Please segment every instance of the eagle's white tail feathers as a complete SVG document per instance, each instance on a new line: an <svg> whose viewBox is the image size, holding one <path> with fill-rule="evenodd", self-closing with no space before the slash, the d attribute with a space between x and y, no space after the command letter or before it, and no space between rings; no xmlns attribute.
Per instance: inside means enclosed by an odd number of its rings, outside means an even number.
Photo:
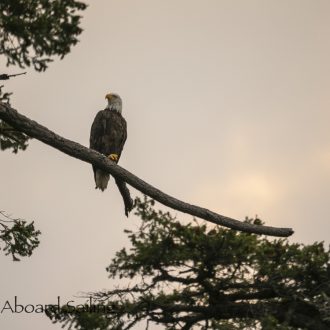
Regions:
<svg viewBox="0 0 330 330"><path fill-rule="evenodd" d="M95 176L95 180L96 186L95 188L101 189L103 191L107 188L108 182L110 178L110 175L107 173L100 170L96 170Z"/></svg>

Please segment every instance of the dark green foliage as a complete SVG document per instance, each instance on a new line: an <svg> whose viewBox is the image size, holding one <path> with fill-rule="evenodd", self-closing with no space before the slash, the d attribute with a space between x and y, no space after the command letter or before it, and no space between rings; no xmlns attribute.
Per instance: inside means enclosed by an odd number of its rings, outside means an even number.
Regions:
<svg viewBox="0 0 330 330"><path fill-rule="evenodd" d="M77 11L85 10L87 6L83 2L74 0L0 0L0 55L4 55L7 60L7 65L17 65L22 68L31 66L38 71L43 71L47 69L49 63L54 56L64 57L78 41L78 37L82 30L80 26L81 16L77 14ZM12 149L15 154L19 149L25 150L27 146L28 136L13 129L8 125L0 120L0 150ZM0 102L9 102L11 93L2 93L2 85L0 88ZM6 80L10 77L0 72L2 80Z"/></svg>
<svg viewBox="0 0 330 330"><path fill-rule="evenodd" d="M31 138L29 137L23 133L12 128L11 126L4 122L0 120L0 150L12 149L12 152L17 153L19 149L20 150L24 150L28 147L27 141Z"/></svg>
<svg viewBox="0 0 330 330"><path fill-rule="evenodd" d="M142 201L138 199L136 203L136 213L142 220L141 228L136 232L127 231L132 246L130 250L124 249L118 252L107 270L111 278L121 279L121 287L108 291L98 292L91 295L96 303L107 304L110 311L100 316L89 312L81 313L70 311L53 312L48 315L53 321L74 326L79 329L130 329L141 320L161 324L167 329L258 329L330 329L329 309L330 285L329 249L327 252L321 242L306 246L299 244L291 244L285 239L272 240L252 234L206 225L200 225L197 221L184 225L179 222L168 213L154 210L154 201L146 199ZM87 326L85 319L91 320L94 316L95 324ZM259 219L245 221L261 224Z"/></svg>
<svg viewBox="0 0 330 330"><path fill-rule="evenodd" d="M3 87L5 86L1 85L0 88L0 102L4 103L8 103L9 105L10 97L12 94L13 93L3 92Z"/></svg>
<svg viewBox="0 0 330 330"><path fill-rule="evenodd" d="M46 70L53 57L58 56L62 59L78 41L78 37L82 31L80 26L81 16L76 12L85 10L87 5L81 1L71 0L0 0L0 55L5 56L8 65L15 65L23 68L32 66L35 70L40 71ZM12 226L0 219L0 239L5 245L6 254L12 254L14 260L19 260L16 256L30 256L33 250L39 243L38 236L40 232L35 230L33 222L29 224L22 220L10 220ZM14 129L0 119L0 150L11 149L15 154L20 150L25 150L27 146L28 136ZM11 93L4 93L0 85L0 102L9 103ZM0 71L0 80L5 80L17 75L9 75Z"/></svg>
<svg viewBox="0 0 330 330"><path fill-rule="evenodd" d="M7 256L8 255L11 254L14 261L19 261L18 256L24 257L31 256L34 249L39 245L39 241L38 237L40 234L39 230L35 231L34 222L28 223L24 220L20 219L13 219L6 215L0 211L0 240L1 244L4 244L3 250Z"/></svg>
<svg viewBox="0 0 330 330"><path fill-rule="evenodd" d="M62 59L78 41L77 37L83 30L79 27L81 16L77 15L77 11L86 9L86 6L83 2L74 0L1 0L0 5L0 55L4 55L7 59L7 65L17 65L22 68L32 66L38 71L44 71L47 67L53 56L60 56Z"/></svg>
<svg viewBox="0 0 330 330"><path fill-rule="evenodd" d="M28 146L27 142L30 138L25 134L14 129L4 121L0 120L0 150L3 151L9 149L16 153L20 150L25 150ZM9 104L9 100L12 93L2 93L3 86L0 86L0 102L7 103Z"/></svg>
<svg viewBox="0 0 330 330"><path fill-rule="evenodd" d="M7 61L7 65L16 65L22 68L31 66L38 71L43 71L47 69L49 63L54 56L64 57L78 41L78 37L82 30L80 26L81 16L76 12L85 10L87 5L80 1L72 0L0 0L0 54L6 57ZM27 146L28 136L15 130L1 120L0 122L0 150L11 149L15 154L19 149L25 150ZM9 102L11 93L3 93L1 85L0 90L0 102ZM0 71L2 81L11 77Z"/></svg>

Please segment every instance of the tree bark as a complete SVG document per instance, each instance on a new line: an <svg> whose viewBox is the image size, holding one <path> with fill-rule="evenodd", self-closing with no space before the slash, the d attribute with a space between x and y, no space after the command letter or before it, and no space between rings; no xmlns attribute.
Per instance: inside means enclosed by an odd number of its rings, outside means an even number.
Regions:
<svg viewBox="0 0 330 330"><path fill-rule="evenodd" d="M53 147L71 156L94 165L114 176L116 180L121 180L132 186L138 190L159 202L173 209L201 218L210 222L236 230L251 233L282 237L286 237L293 234L292 228L278 228L267 226L256 225L236 220L216 213L204 208L181 201L159 190L113 162L103 155L95 151L60 136L43 126L19 113L8 105L0 102L0 118L16 129Z"/></svg>
<svg viewBox="0 0 330 330"><path fill-rule="evenodd" d="M133 209L134 205L134 203L130 195L130 192L126 185L123 181L119 179L115 179L115 181L120 193L121 193L124 203L124 204L125 215L128 217L129 212Z"/></svg>

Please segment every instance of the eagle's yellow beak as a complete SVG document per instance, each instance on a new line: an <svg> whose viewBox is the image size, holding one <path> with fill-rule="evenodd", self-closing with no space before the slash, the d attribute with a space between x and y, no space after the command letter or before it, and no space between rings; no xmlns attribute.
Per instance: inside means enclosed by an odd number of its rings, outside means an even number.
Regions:
<svg viewBox="0 0 330 330"><path fill-rule="evenodd" d="M111 100L109 99L111 99L113 95L111 93L107 93L109 94L106 94L105 99Z"/></svg>

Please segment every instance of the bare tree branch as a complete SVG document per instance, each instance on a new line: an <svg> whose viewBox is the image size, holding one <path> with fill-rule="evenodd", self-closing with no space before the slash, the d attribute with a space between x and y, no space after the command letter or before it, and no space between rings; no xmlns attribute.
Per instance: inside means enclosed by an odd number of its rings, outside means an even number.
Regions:
<svg viewBox="0 0 330 330"><path fill-rule="evenodd" d="M134 202L132 199L130 195L130 192L126 185L126 183L119 179L115 179L115 181L120 193L121 193L124 203L125 216L126 214L127 218L129 213L133 208L134 206Z"/></svg>
<svg viewBox="0 0 330 330"><path fill-rule="evenodd" d="M186 203L164 193L113 162L103 155L95 151L60 136L34 121L20 114L8 105L0 102L0 118L16 129L53 147L71 156L94 165L114 176L117 180L119 179L125 182L164 205L177 210L203 219L222 226L241 231L251 233L282 237L286 237L293 234L292 228L278 228L267 226L256 225L240 221L218 214L207 209Z"/></svg>
<svg viewBox="0 0 330 330"><path fill-rule="evenodd" d="M0 80L7 80L11 78L12 77L21 76L19 75L24 75L27 73L25 72L21 73L8 75L9 74L0 74Z"/></svg>

